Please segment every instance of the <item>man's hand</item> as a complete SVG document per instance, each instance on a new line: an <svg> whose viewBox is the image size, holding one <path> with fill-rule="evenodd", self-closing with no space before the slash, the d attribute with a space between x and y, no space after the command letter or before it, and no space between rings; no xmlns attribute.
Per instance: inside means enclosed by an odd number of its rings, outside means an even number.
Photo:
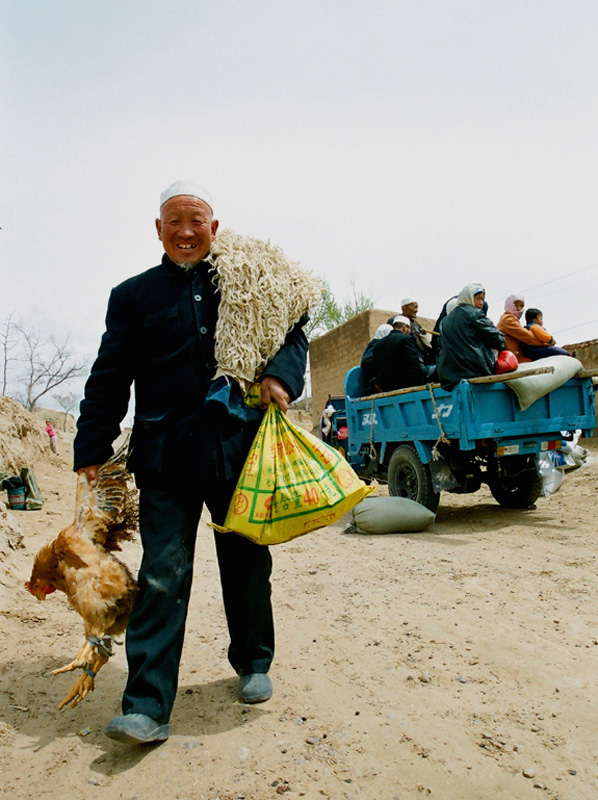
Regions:
<svg viewBox="0 0 598 800"><path fill-rule="evenodd" d="M79 475L83 473L86 475L89 486L92 488L97 484L97 471L100 465L93 465L77 470L77 474Z"/></svg>
<svg viewBox="0 0 598 800"><path fill-rule="evenodd" d="M263 406L267 407L271 401L276 402L284 414L288 409L290 397L287 391L279 380L272 376L268 376L261 382L261 401Z"/></svg>

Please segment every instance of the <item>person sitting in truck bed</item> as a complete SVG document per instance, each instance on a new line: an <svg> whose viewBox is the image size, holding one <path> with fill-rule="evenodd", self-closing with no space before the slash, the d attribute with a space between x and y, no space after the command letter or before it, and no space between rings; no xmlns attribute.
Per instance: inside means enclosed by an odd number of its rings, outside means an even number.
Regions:
<svg viewBox="0 0 598 800"><path fill-rule="evenodd" d="M362 379L365 395L373 394L377 392L375 376L375 369L373 359L373 350L378 341L389 334L393 329L391 324L386 323L379 326L376 331L373 337L367 345L363 353L360 366L361 366Z"/></svg>
<svg viewBox="0 0 598 800"><path fill-rule="evenodd" d="M533 359L524 353L522 348L522 344L533 346L539 346L543 343L532 332L524 327L520 322L525 304L524 297L518 294L508 296L505 302L504 311L498 323L497 328L505 335L506 348L515 354L519 363L527 363Z"/></svg>
<svg viewBox="0 0 598 800"><path fill-rule="evenodd" d="M556 345L556 341L551 335L543 326L543 315L542 311L536 308L530 308L525 311L526 329L530 331L539 340L540 344L534 345L520 343L521 349L524 355L534 361L543 358L555 355L571 355L568 351Z"/></svg>
<svg viewBox="0 0 598 800"><path fill-rule="evenodd" d="M428 370L424 364L414 339L410 334L410 320L402 315L396 315L393 320L393 330L374 345L373 352L373 360L376 388L376 392L385 392L425 384L428 379Z"/></svg>
<svg viewBox="0 0 598 800"><path fill-rule="evenodd" d="M417 301L410 297L406 297L401 302L401 315L407 318L410 328L409 333L414 339L425 365L435 365L436 359L431 342L432 335L427 332L422 328L417 319L418 310L419 306Z"/></svg>
<svg viewBox="0 0 598 800"><path fill-rule="evenodd" d="M485 290L480 284L469 284L462 289L457 298L457 305L442 321L440 327L440 351L437 363L438 375L443 388L450 391L463 379L495 373L497 353L505 348L505 338L483 311L485 299Z"/></svg>
<svg viewBox="0 0 598 800"><path fill-rule="evenodd" d="M454 295L445 302L437 319L433 329L432 343L432 347L436 360L440 349L440 326L445 317L456 307L457 303L458 295ZM482 310L486 315L488 311L488 303L484 300Z"/></svg>

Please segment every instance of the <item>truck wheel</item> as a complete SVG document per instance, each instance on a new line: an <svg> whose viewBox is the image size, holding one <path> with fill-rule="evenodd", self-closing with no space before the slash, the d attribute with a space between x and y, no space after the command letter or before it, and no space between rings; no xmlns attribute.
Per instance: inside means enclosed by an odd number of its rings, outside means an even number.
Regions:
<svg viewBox="0 0 598 800"><path fill-rule="evenodd" d="M439 504L440 494L434 491L430 470L428 465L422 463L415 449L410 445L399 445L393 452L389 462L388 471L388 479L389 493L393 496L406 497L423 505L435 513Z"/></svg>
<svg viewBox="0 0 598 800"><path fill-rule="evenodd" d="M491 492L496 501L504 508L517 509L524 509L532 505L541 494L542 490L542 479L538 471L536 458L532 456L511 456L504 459L497 459L489 473L488 483Z"/></svg>

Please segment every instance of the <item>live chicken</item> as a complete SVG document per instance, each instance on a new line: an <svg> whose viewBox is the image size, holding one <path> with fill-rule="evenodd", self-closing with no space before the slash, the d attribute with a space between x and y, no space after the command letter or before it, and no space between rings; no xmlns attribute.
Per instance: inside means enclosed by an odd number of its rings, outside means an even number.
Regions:
<svg viewBox="0 0 598 800"><path fill-rule="evenodd" d="M130 476L124 465L129 443L125 442L110 460L98 469L96 487L90 487L84 473L77 477L75 520L51 542L40 549L35 558L30 580L25 585L29 592L41 601L56 590L65 592L71 605L83 618L85 641L73 660L51 674L83 669L83 673L76 679L58 708L75 707L95 686L95 677L112 653L112 637L122 634L125 630L137 591L137 585L130 570L112 552L121 549L120 542L131 539L137 527L137 493L128 486Z"/></svg>

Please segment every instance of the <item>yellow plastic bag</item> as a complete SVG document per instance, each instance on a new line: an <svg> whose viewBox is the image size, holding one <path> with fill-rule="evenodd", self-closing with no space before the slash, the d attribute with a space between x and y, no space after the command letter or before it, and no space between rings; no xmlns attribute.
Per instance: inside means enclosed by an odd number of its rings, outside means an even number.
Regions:
<svg viewBox="0 0 598 800"><path fill-rule="evenodd" d="M233 531L264 545L280 543L333 523L369 494L371 490L356 474L339 452L305 431L294 426L275 403L270 403L251 448L238 482L223 526L212 525L221 532Z"/></svg>

